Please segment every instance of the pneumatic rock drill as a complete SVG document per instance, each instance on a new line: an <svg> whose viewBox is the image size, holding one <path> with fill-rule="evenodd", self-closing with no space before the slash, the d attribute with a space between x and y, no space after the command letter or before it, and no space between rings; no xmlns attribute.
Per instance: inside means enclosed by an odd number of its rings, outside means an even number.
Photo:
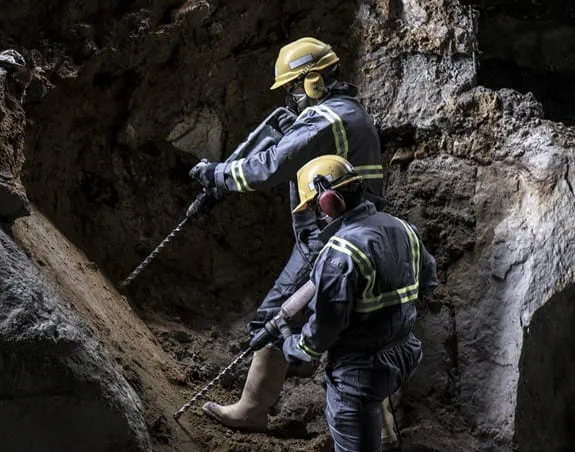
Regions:
<svg viewBox="0 0 575 452"><path fill-rule="evenodd" d="M257 351L281 338L285 339L292 334L288 324L289 320L293 319L300 311L306 307L314 295L315 287L311 281L308 281L287 300L282 305L280 311L274 318L267 322L257 335L252 338L247 349L241 353L211 381L199 391L195 393L193 397L174 414L176 420L193 405L193 403L203 396L224 376L237 366L249 353Z"/></svg>

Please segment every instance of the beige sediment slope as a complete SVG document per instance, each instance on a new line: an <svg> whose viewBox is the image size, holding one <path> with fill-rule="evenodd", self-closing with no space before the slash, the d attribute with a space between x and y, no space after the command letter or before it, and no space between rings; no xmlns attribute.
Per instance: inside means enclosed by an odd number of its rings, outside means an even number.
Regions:
<svg viewBox="0 0 575 452"><path fill-rule="evenodd" d="M103 345L107 353L118 366L120 371L141 398L147 424L154 443L154 450L162 451L243 450L322 450L326 443L326 435L321 435L312 441L290 438L289 430L290 424L276 426L272 435L254 434L244 434L230 431L212 423L203 416L198 406L193 408L180 419L185 429L177 425L171 415L189 398L192 392L204 384L207 376L199 375L191 384L189 375L197 374L199 365L186 367L178 364L170 354L166 352L136 311L94 264L59 231L43 214L34 208L31 216L17 220L12 228L14 238L50 281L55 283L63 299L67 301ZM183 335L188 339L187 348L205 347L206 342L211 343L201 332L194 332L158 316L151 324L160 337L167 335ZM234 395L217 387L211 395L220 401L230 400ZM220 362L225 362L227 355L222 356L217 344L211 344L216 349L207 351ZM207 362L215 373L218 368Z"/></svg>

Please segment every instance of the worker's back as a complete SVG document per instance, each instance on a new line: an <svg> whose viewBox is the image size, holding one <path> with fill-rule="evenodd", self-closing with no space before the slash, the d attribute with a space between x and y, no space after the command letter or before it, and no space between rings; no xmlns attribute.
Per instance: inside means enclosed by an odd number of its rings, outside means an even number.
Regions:
<svg viewBox="0 0 575 452"><path fill-rule="evenodd" d="M435 266L433 258L424 248L413 228L404 221L383 212L378 212L370 202L364 202L350 212L335 235L331 237L326 247L350 255L358 271L358 277L351 316L348 328L341 333L337 342L331 348L329 352L338 354L356 351L374 352L384 347L404 340L410 333L416 318L416 303L421 285L423 289L433 288L436 284L434 273L430 279L426 269Z"/></svg>

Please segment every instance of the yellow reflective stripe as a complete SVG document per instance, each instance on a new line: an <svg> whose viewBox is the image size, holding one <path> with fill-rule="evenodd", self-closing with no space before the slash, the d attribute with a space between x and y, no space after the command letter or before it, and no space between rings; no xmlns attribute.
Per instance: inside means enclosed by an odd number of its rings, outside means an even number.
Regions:
<svg viewBox="0 0 575 452"><path fill-rule="evenodd" d="M238 165L240 178L243 182L245 191L255 191L248 185L243 169L243 164L245 160L246 159L241 159L238 161Z"/></svg>
<svg viewBox="0 0 575 452"><path fill-rule="evenodd" d="M420 256L419 245L419 241L415 233L409 225L404 221L398 218L403 227L405 228L409 238L411 255L412 261L412 266L414 278L416 282L419 280L419 266Z"/></svg>
<svg viewBox="0 0 575 452"><path fill-rule="evenodd" d="M321 358L321 353L317 352L306 345L303 340L303 336L300 336L300 340L298 344L298 348L301 350L312 359L317 359Z"/></svg>
<svg viewBox="0 0 575 452"><path fill-rule="evenodd" d="M364 165L354 166L354 168L359 175L364 179L383 179L383 166L380 164L376 165Z"/></svg>
<svg viewBox="0 0 575 452"><path fill-rule="evenodd" d="M375 281L375 271L372 266L371 263L363 253L357 253L352 244L337 237L332 237L328 245L333 248L349 255L358 266L361 274L366 280L366 285L363 292L363 299L368 299L373 297L373 288Z"/></svg>
<svg viewBox="0 0 575 452"><path fill-rule="evenodd" d="M414 284L382 294L369 300L360 300L360 303L355 307L355 311L363 313L370 312L386 307L406 303L415 300L418 296L418 283Z"/></svg>
<svg viewBox="0 0 575 452"><path fill-rule="evenodd" d="M242 159L232 162L231 167L232 176L237 187L239 192L250 191L254 191L247 183L243 169L243 164L245 159Z"/></svg>
<svg viewBox="0 0 575 452"><path fill-rule="evenodd" d="M348 255L358 267L360 272L367 282L362 298L358 300L357 304L354 309L356 312L363 313L371 312L386 307L406 303L416 300L418 296L419 284L419 276L420 248L418 239L412 228L402 220L398 219L407 232L409 244L409 249L412 268L414 276L414 282L410 285L377 295L373 295L376 275L375 269L372 262L364 252L352 243L334 235L329 241L324 248L329 247Z"/></svg>
<svg viewBox="0 0 575 452"><path fill-rule="evenodd" d="M375 311L383 308L414 301L418 298L418 292L417 292L405 297L400 297L392 300L386 301L382 301L372 305L358 305L355 309L356 312L361 313L367 313Z"/></svg>
<svg viewBox="0 0 575 452"><path fill-rule="evenodd" d="M241 180L239 177L239 175L237 167L238 162L234 160L231 164L231 170L232 176L237 187L238 191L242 191L243 188L241 184Z"/></svg>
<svg viewBox="0 0 575 452"><path fill-rule="evenodd" d="M364 165L354 166L354 167L358 172L374 170L383 170L383 166L380 164L376 164L374 165Z"/></svg>
<svg viewBox="0 0 575 452"><path fill-rule="evenodd" d="M349 146L344 126L340 116L335 113L332 109L324 105L319 105L312 108L327 119L330 122L336 146L336 154L346 159L348 154Z"/></svg>
<svg viewBox="0 0 575 452"><path fill-rule="evenodd" d="M366 303L370 303L379 302L383 300L391 300L400 298L406 296L408 293L418 289L419 285L417 282L413 284L397 289L387 292L381 294L365 300Z"/></svg>
<svg viewBox="0 0 575 452"><path fill-rule="evenodd" d="M371 261L366 254L353 244L348 241L336 236L332 237L334 242L349 249L352 253L352 260L355 254L356 258L353 260L361 262L360 267L363 267L363 275L367 281L366 287L364 290L364 299L373 296L373 290L375 282L375 269Z"/></svg>
<svg viewBox="0 0 575 452"><path fill-rule="evenodd" d="M363 298L366 299L373 297L373 289L375 281L375 271L368 258L360 251L349 242L337 237L332 237L328 243L328 246L346 254L350 256L354 262L358 265L360 272L367 282L363 292Z"/></svg>

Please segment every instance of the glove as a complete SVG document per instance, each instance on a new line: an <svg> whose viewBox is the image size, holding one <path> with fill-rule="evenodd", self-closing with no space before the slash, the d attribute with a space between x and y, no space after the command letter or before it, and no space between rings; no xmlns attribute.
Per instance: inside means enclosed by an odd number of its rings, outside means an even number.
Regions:
<svg viewBox="0 0 575 452"><path fill-rule="evenodd" d="M291 127L297 118L295 114L287 112L283 112L278 116L277 121L278 125L278 129L281 133L285 135Z"/></svg>
<svg viewBox="0 0 575 452"><path fill-rule="evenodd" d="M253 320L249 322L248 326L248 330L249 334L252 338L257 335L267 322L273 318L279 313L280 307L270 307L268 308L260 306L256 312L256 315Z"/></svg>
<svg viewBox="0 0 575 452"><path fill-rule="evenodd" d="M208 189L215 188L215 169L218 163L212 163L207 161L207 159L203 159L191 169L189 173L190 177L198 182L203 186Z"/></svg>

